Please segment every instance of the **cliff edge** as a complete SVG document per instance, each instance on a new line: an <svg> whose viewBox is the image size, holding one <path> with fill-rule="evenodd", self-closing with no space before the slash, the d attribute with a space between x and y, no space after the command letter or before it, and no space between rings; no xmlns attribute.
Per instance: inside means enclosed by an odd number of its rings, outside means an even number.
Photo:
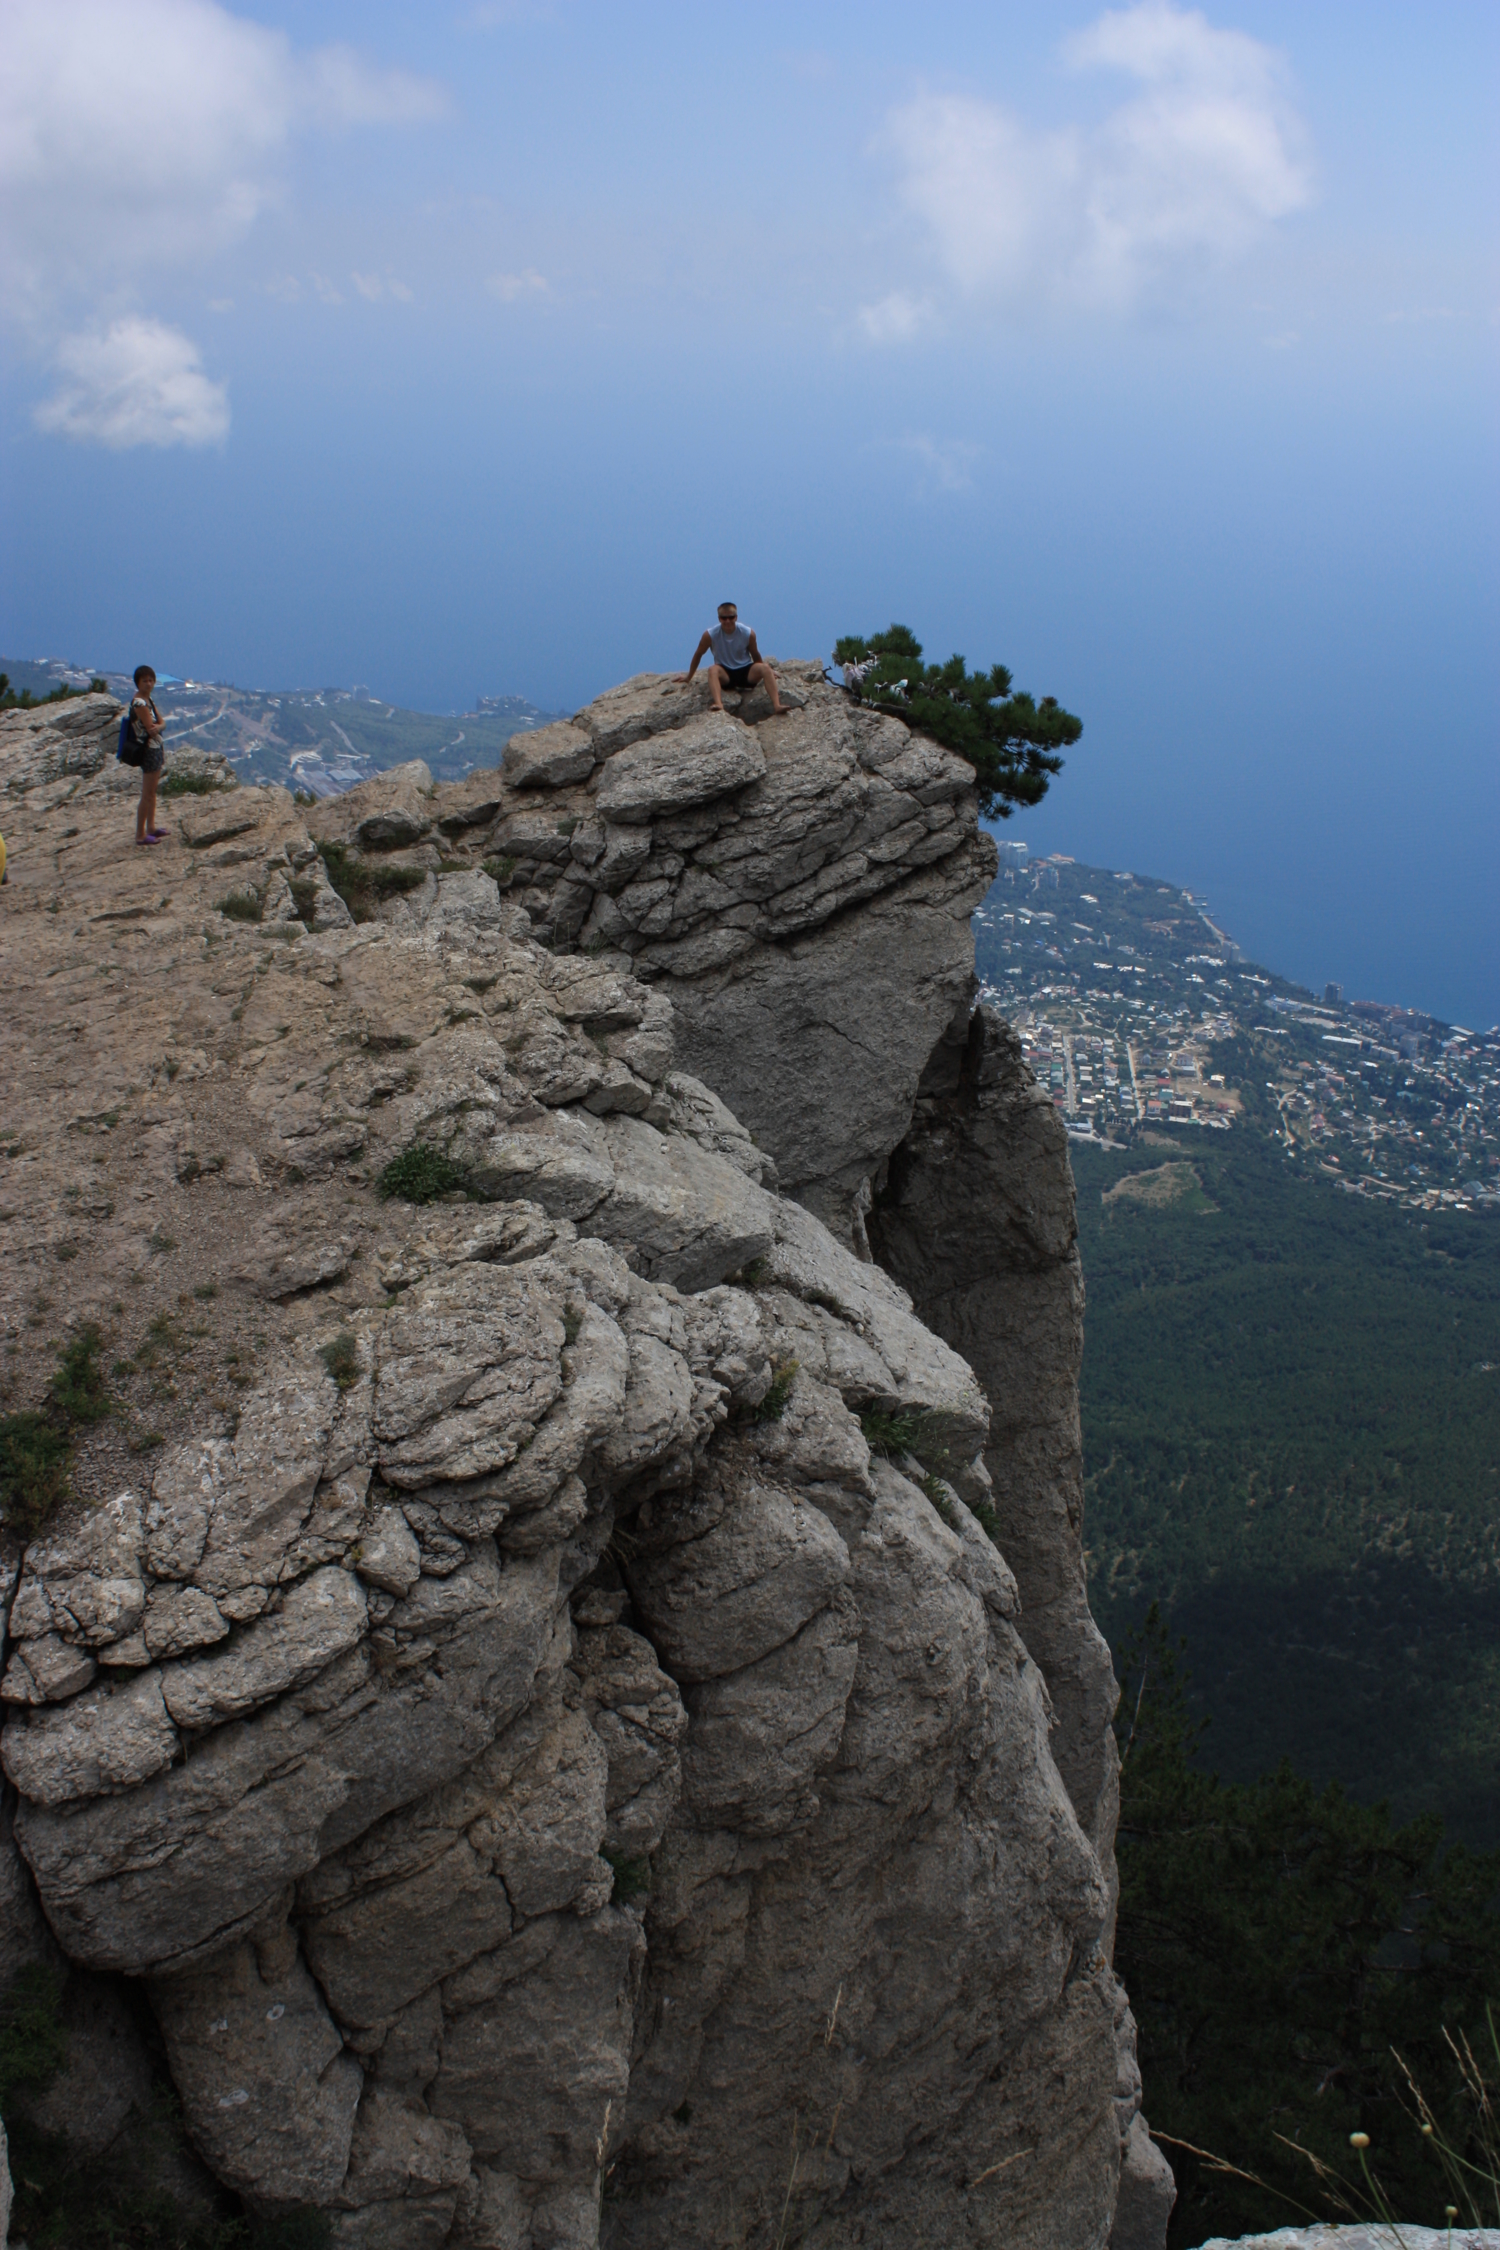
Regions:
<svg viewBox="0 0 1500 2250"><path fill-rule="evenodd" d="M1109 1662L1086 1616L1074 1474L1079 1296L1065 1146L996 1025L969 1026L969 912L993 869L964 764L790 665L785 719L647 676L518 745L508 769L443 788L407 767L312 809L193 758L170 844L136 850L105 697L0 719L13 1093L5 1117L7 1411L57 1410L57 1349L81 1337L110 1358L113 1412L75 1429L72 1498L5 1561L3 1975L40 1956L66 1965L73 2087L47 2096L106 2145L167 2070L204 2177L265 2213L313 2205L349 2250L681 2250L802 2240L1080 2250L1160 2239L1161 2182L1116 2196L1144 2162L1127 2008L1108 1967L1112 1823ZM959 1178L990 1199L975 1238L1010 1248L984 1275L964 1242Z"/></svg>

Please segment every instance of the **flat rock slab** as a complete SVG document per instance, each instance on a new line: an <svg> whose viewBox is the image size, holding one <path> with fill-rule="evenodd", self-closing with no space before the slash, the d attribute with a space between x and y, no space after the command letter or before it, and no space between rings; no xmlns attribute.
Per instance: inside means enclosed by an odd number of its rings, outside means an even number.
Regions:
<svg viewBox="0 0 1500 2250"><path fill-rule="evenodd" d="M1434 2229L1402 2223L1399 2227L1376 2225L1291 2227L1252 2237L1214 2238L1201 2245L1201 2250L1500 2250L1500 2229Z"/></svg>

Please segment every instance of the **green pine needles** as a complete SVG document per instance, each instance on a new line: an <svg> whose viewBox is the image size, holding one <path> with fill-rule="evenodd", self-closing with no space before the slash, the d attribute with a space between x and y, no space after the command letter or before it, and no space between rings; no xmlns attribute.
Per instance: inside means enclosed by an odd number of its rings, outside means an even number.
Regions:
<svg viewBox="0 0 1500 2250"><path fill-rule="evenodd" d="M856 699L892 714L966 759L975 769L982 813L990 817L1009 818L1015 806L1038 804L1063 763L1061 751L1079 740L1083 723L1049 695L1038 703L1029 693L1012 694L1012 674L1002 665L969 674L964 657L955 654L943 666L924 664L922 647L908 627L894 623L882 634L842 637L835 646L834 661L858 672L848 683Z"/></svg>

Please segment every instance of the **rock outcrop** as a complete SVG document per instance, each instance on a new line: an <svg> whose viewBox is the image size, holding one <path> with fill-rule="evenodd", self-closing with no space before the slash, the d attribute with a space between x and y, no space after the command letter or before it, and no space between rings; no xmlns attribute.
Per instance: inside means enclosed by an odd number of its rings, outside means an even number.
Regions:
<svg viewBox="0 0 1500 2250"><path fill-rule="evenodd" d="M967 1033L968 912L992 865L963 764L791 665L785 719L645 678L523 741L507 770L438 790L416 766L309 810L199 758L170 845L137 851L106 698L0 720L12 1078L5 1179L8 1411L40 1407L65 1333L111 1353L118 1411L78 1435L73 1500L7 1563L2 1736L15 1840L0 1836L0 1964L65 1957L77 2003L150 2000L131 2070L164 2056L194 2148L221 2184L266 2213L314 2205L348 2250L683 2250L800 2239L1104 2250L1140 2097L1127 2010L1110 1970L1110 1668L1083 1601L1076 1500L1078 1287L1065 1149L996 1026ZM989 1205L959 1243L964 1182Z"/></svg>
<svg viewBox="0 0 1500 2250"><path fill-rule="evenodd" d="M889 717L862 710L809 663L782 668L786 716L773 718L764 689L714 714L702 686L646 674L611 691L576 716L515 741L502 774L477 775L421 804L410 795L427 771L405 768L308 815L314 835L369 847L374 791L381 820L404 805L403 844L482 852L508 897L524 905L545 942L626 956L636 975L671 996L678 1057L776 1157L780 1185L849 1241L869 1176L904 1134L920 1074L972 978L971 911L994 876L995 848L977 825L972 768Z"/></svg>

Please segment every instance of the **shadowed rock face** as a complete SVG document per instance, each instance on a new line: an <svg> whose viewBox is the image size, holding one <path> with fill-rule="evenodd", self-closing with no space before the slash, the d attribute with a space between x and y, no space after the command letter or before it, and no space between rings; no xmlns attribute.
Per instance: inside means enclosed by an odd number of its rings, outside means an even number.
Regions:
<svg viewBox="0 0 1500 2250"><path fill-rule="evenodd" d="M0 1308L23 1349L13 1403L37 1403L55 1365L25 1322L67 1253L71 1312L121 1349L154 1318L151 1443L133 1403L79 1446L76 1503L6 1562L2 1762L17 1799L0 1851L5 1968L60 1943L80 1992L148 1994L192 2141L215 2175L259 2207L315 2204L347 2250L709 2250L775 2240L785 2212L829 2241L1103 2250L1139 2086L1121 2073L1129 2022L1102 1950L1110 1911L1107 1719L1065 1531L1076 1428L1076 1257L1048 1111L1008 1143L1017 1289L989 1459L1012 1476L999 1549L978 1526L991 1403L961 1343L960 1216L925 1188L923 1068L964 991L967 903L988 867L963 769L789 666L790 716L711 716L675 682L636 681L528 743L515 773L436 790L409 768L308 814L364 873L376 918L356 927L286 792L228 790L186 800L172 845L134 853L105 698L0 723L17 1146ZM471 1197L416 1208L376 1192L383 1166L417 1145L459 1167ZM925 1326L901 1280L854 1250L873 1172L879 1248L898 1269L930 1223L940 1286ZM842 1063L825 1051L860 975L864 1015ZM917 1454L871 1455L893 1416L920 1432ZM678 1064L723 1052L712 1086ZM1012 1071L1009 1116L1036 1108Z"/></svg>
<svg viewBox="0 0 1500 2250"><path fill-rule="evenodd" d="M992 1406L986 1454L1000 1546L1017 1577L1028 1649L1042 1668L1058 1718L1053 1750L1081 1823L1105 1855L1111 1852L1117 1804L1116 1762L1111 1722L1117 1695L1109 1652L1088 1610L1082 1546L1083 1482L1077 1384L1082 1351L1083 1284L1077 1245L1073 1184L1061 1118L1025 1064L1014 1032L992 1009L963 1010L927 1067L909 1132L877 1180L870 1223L871 1244L884 1267L909 1289L923 1318L974 1365Z"/></svg>

